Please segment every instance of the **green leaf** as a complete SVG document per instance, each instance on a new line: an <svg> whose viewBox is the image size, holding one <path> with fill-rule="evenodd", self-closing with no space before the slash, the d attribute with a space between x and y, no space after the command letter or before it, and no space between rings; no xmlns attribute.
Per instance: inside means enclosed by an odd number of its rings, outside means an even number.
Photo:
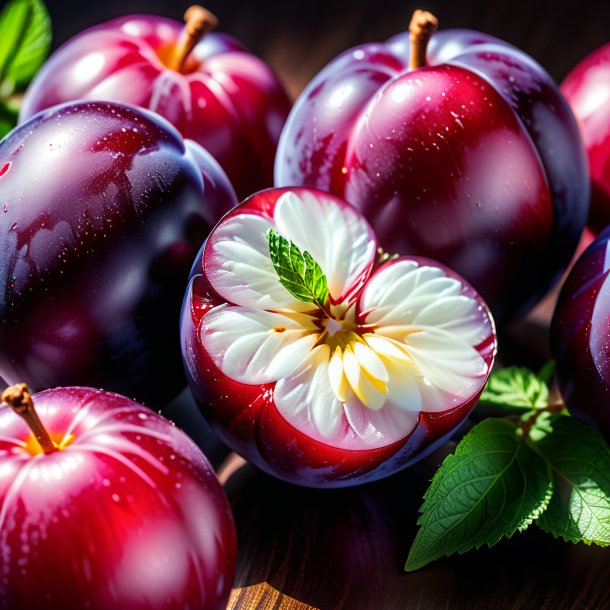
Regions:
<svg viewBox="0 0 610 610"><path fill-rule="evenodd" d="M40 0L10 0L0 14L0 94L4 99L15 91L26 87L32 79L48 55L51 43L51 25L50 18L44 3Z"/></svg>
<svg viewBox="0 0 610 610"><path fill-rule="evenodd" d="M13 129L17 122L18 116L18 111L11 107L7 104L0 101L0 139L2 138Z"/></svg>
<svg viewBox="0 0 610 610"><path fill-rule="evenodd" d="M301 301L314 303L324 309L329 293L327 279L319 265L307 251L302 252L293 242L276 233L274 229L270 229L267 234L270 256L280 282L291 294Z"/></svg>
<svg viewBox="0 0 610 610"><path fill-rule="evenodd" d="M553 494L547 510L537 519L537 524L545 531L566 541L592 543L602 546L610 546L610 449L598 430L575 418L553 414L545 425L551 427L551 432L544 435L536 444L536 448L545 460L551 470L555 485Z"/></svg>
<svg viewBox="0 0 610 610"><path fill-rule="evenodd" d="M552 383L555 371L556 365L555 360L550 360L538 371L537 376L540 380L548 386Z"/></svg>
<svg viewBox="0 0 610 610"><path fill-rule="evenodd" d="M527 368L509 367L493 371L479 401L479 405L484 408L494 407L500 410L511 412L544 408L548 405L549 393L548 385L534 373Z"/></svg>
<svg viewBox="0 0 610 610"><path fill-rule="evenodd" d="M406 571L413 571L445 555L464 552L484 545L493 546L503 537L510 537L518 530L524 530L545 508L552 494L551 476L543 459L525 443L516 424L508 420L487 419L473 428L459 443L454 454L447 457L435 475L425 496L418 522L420 528L413 543L405 567Z"/></svg>

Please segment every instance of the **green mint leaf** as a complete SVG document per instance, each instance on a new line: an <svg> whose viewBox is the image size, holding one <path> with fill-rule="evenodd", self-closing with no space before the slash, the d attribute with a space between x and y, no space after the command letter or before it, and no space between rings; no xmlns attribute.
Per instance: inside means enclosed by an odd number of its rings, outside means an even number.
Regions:
<svg viewBox="0 0 610 610"><path fill-rule="evenodd" d="M550 360L538 371L537 376L542 382L550 386L553 380L556 364L554 360Z"/></svg>
<svg viewBox="0 0 610 610"><path fill-rule="evenodd" d="M324 309L329 293L327 279L319 265L307 251L302 252L293 242L278 234L274 229L270 229L267 234L270 256L274 267L279 277L280 283L294 296L301 301L314 303Z"/></svg>
<svg viewBox="0 0 610 610"><path fill-rule="evenodd" d="M487 419L475 426L459 443L454 454L447 457L435 475L425 495L418 523L420 527L412 546L405 567L406 571L413 571L445 555L464 552L484 545L493 546L503 537L510 537L517 531L523 531L546 508L552 493L552 480L545 461L525 443L516 424L509 420Z"/></svg>
<svg viewBox="0 0 610 610"><path fill-rule="evenodd" d="M479 406L488 411L493 408L500 411L518 412L542 408L548 406L549 392L547 383L527 368L509 367L493 371L479 401Z"/></svg>
<svg viewBox="0 0 610 610"><path fill-rule="evenodd" d="M10 0L0 14L0 94L4 99L17 90L25 88L32 79L48 55L51 43L51 25L50 18L44 3L40 0Z"/></svg>
<svg viewBox="0 0 610 610"><path fill-rule="evenodd" d="M545 531L570 542L582 542L604 546L610 545L610 449L598 430L575 418L553 414L544 424L548 430L536 444L537 450L547 462L554 479L554 492L547 509L536 522Z"/></svg>
<svg viewBox="0 0 610 610"><path fill-rule="evenodd" d="M17 123L18 115L18 111L13 108L9 105L1 101L0 102L0 139L2 138L14 128Z"/></svg>

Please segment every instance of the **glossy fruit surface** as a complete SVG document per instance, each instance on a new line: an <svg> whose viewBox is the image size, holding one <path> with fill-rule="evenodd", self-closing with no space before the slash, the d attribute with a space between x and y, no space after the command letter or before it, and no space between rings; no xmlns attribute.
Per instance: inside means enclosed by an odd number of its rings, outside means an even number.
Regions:
<svg viewBox="0 0 610 610"><path fill-rule="evenodd" d="M183 305L181 334L184 363L192 392L221 438L232 448L264 470L286 480L309 486L346 486L386 476L417 460L445 440L471 411L489 375L496 348L494 327L486 306L469 284L445 266L417 256L379 261L376 236L360 212L342 200L313 188L263 190L230 212L211 233L194 267ZM314 259L328 281L328 296L317 303L300 300L281 282L271 255L270 228Z"/></svg>
<svg viewBox="0 0 610 610"><path fill-rule="evenodd" d="M589 221L590 225L597 233L610 224L610 44L606 44L586 57L573 68L561 85L561 90L569 103L579 123L589 161L591 185L591 211Z"/></svg>
<svg viewBox="0 0 610 610"><path fill-rule="evenodd" d="M173 123L184 137L197 141L217 159L228 175L240 198L272 185L274 155L280 132L291 105L280 83L265 63L250 53L238 41L225 34L211 32L195 47L180 71L167 68L166 64L181 35L184 25L176 21L151 15L135 15L119 18L86 30L67 42L48 60L29 88L20 111L21 120L27 119L40 110L56 104L81 99L118 101L145 107L160 114Z"/></svg>
<svg viewBox="0 0 610 610"><path fill-rule="evenodd" d="M346 51L325 67L313 80L295 103L280 139L275 170L276 186L305 185L331 191L361 209L378 235L381 246L388 252L429 256L453 268L469 280L484 297L499 323L526 311L546 292L568 263L584 226L588 208L588 184L586 159L574 117L548 74L526 54L496 38L468 30L448 30L433 35L428 48L426 67L409 70L409 34L401 34L382 44L368 44Z"/></svg>
<svg viewBox="0 0 610 610"><path fill-rule="evenodd" d="M114 103L81 102L47 110L11 132L0 145L0 377L10 384L26 379L35 390L56 386L81 384L117 391L161 407L184 385L177 328L182 297L195 250L221 215L235 203L235 194L218 164L197 144L183 140L171 125L154 114Z"/></svg>
<svg viewBox="0 0 610 610"><path fill-rule="evenodd" d="M35 407L44 425L61 449L49 454L42 453L27 425L7 406L0 408L0 558L0 608L14 610L74 610L91 609L172 610L178 608L225 609L234 576L236 551L235 530L229 505L208 461L188 436L156 413L122 396L85 387L51 389L33 396Z"/></svg>
<svg viewBox="0 0 610 610"><path fill-rule="evenodd" d="M600 234L575 263L561 291L553 317L551 329L551 342L552 354L557 363L557 378L560 390L567 407L572 413L598 426L610 442L610 340L610 228Z"/></svg>

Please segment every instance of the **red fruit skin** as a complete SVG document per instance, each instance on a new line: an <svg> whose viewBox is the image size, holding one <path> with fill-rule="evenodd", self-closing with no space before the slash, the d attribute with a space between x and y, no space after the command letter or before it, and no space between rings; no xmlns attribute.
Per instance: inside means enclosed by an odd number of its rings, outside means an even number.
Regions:
<svg viewBox="0 0 610 610"><path fill-rule="evenodd" d="M543 296L567 266L585 224L588 207L587 164L575 119L549 76L530 57L496 38L465 30L450 30L433 35L428 52L428 68L408 71L409 46L407 34L398 35L384 44L367 44L345 52L324 68L298 98L282 133L276 159L275 176L276 186L303 185L329 190L362 210L377 234L383 248L390 252L427 256L448 265L469 280L487 302L499 324L525 312Z"/></svg>
<svg viewBox="0 0 610 610"><path fill-rule="evenodd" d="M32 397L41 419L57 443L69 432L74 438L64 449L48 454L31 455L26 447L34 447L36 442L24 422L8 407L0 408L0 506L0 608L7 610L80 610L87 608L94 610L174 610L178 608L225 609L235 573L236 547L235 528L229 504L209 462L188 436L160 415L124 397L88 388L75 387L47 390Z"/></svg>
<svg viewBox="0 0 610 610"><path fill-rule="evenodd" d="M561 85L561 90L571 107L578 121L588 158L591 184L591 206L589 225L595 232L601 232L610 222L610 51L610 44L606 44L588 55L573 68Z"/></svg>
<svg viewBox="0 0 610 610"><path fill-rule="evenodd" d="M416 428L401 441L377 449L353 450L334 447L315 440L288 423L278 411L273 400L274 384L248 385L230 379L215 365L200 339L200 326L204 315L212 308L227 302L215 292L206 279L203 261L205 243L196 258L184 299L181 317L181 341L184 366L190 389L208 422L227 445L264 471L286 481L308 487L346 487L384 478L418 461L447 441L472 410L479 398L480 392L457 407L441 413L421 413ZM227 218L247 208L270 214L279 197L288 190L297 194L314 189L272 189L259 193L228 214ZM491 371L496 351L495 334L477 347ZM448 276L464 282L455 272L435 262L419 257L408 257L421 263L431 262L442 268ZM471 286L466 286L463 293L474 298L487 308Z"/></svg>
<svg viewBox="0 0 610 610"><path fill-rule="evenodd" d="M168 69L160 57L167 57L180 38L184 24L165 18L147 15L133 15L112 20L84 31L67 42L51 56L29 87L20 110L21 121L50 106L78 99L101 99L134 104L157 112L173 123L183 136L199 143L217 159L228 175L241 199L262 188L272 185L274 156L280 133L291 104L279 81L264 62L250 53L238 41L225 34L211 32L195 47L181 72Z"/></svg>
<svg viewBox="0 0 610 610"><path fill-rule="evenodd" d="M147 111L107 102L81 102L45 111L13 131L0 145L0 244L0 375L8 384L27 380L35 390L56 386L84 384L120 392L159 407L174 396L185 383L181 365L177 325L184 288L196 249L220 216L236 203L235 194L218 164L194 142L185 143L171 124Z"/></svg>
<svg viewBox="0 0 610 610"><path fill-rule="evenodd" d="M610 333L610 227L599 235L575 263L562 288L553 316L551 327L551 352L557 364L556 376L561 394L570 412L590 423L597 425L604 436L610 443L610 343L608 339Z"/></svg>

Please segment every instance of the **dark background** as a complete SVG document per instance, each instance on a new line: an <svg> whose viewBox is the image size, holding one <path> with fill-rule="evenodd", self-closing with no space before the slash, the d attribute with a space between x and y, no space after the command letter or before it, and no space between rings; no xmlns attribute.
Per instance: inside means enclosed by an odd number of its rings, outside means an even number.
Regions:
<svg viewBox="0 0 610 610"><path fill-rule="evenodd" d="M460 27L478 29L502 38L521 48L538 60L559 82L584 55L610 40L610 1L568 2L514 0L497 3L492 0L426 1L420 3L402 0L319 0L297 1L265 0L250 2L243 0L210 0L204 4L220 18L219 31L230 33L271 64L294 98L318 70L340 52L362 42L381 41L406 28L412 11L417 8L430 10L439 17L440 28ZM96 2L77 0L46 0L53 21L54 48L83 29L114 17L136 13L152 13L180 19L189 2L178 0L100 0Z"/></svg>

